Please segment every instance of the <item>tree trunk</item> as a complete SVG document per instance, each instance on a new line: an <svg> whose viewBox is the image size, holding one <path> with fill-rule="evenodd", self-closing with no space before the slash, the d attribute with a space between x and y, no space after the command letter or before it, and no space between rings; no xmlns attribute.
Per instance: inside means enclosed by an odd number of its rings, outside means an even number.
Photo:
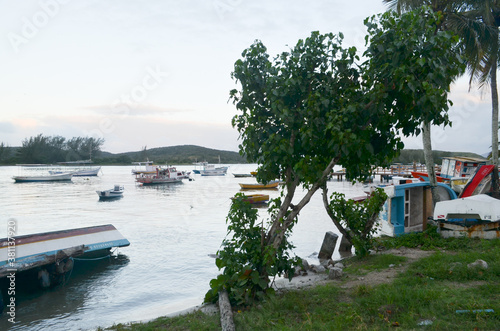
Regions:
<svg viewBox="0 0 500 331"><path fill-rule="evenodd" d="M439 200L439 196L437 190L437 180L435 170L433 157L432 153L431 138L431 126L429 122L424 122L422 126L422 133L424 156L425 162L431 189L433 204L434 206Z"/></svg>
<svg viewBox="0 0 500 331"><path fill-rule="evenodd" d="M491 69L490 75L491 83L492 105L492 154L491 159L494 166L492 177L492 196L496 198L500 198L499 189L498 161L498 145L499 116L498 112L499 104L497 86L497 65L495 61Z"/></svg>
<svg viewBox="0 0 500 331"><path fill-rule="evenodd" d="M219 294L219 306L221 326L221 330L226 331L234 331L235 329L235 325L234 323L232 310L227 291L226 290L222 290Z"/></svg>

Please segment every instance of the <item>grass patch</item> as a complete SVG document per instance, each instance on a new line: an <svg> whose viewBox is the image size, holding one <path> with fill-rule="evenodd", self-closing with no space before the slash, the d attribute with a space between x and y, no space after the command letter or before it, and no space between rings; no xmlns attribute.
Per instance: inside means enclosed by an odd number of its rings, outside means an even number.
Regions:
<svg viewBox="0 0 500 331"><path fill-rule="evenodd" d="M115 330L119 331L132 330L144 331L157 330L201 330L199 331L208 330L220 330L220 319L219 315L207 315L199 311L187 314L173 317L161 317L152 321L143 323L119 324L113 326L107 329L99 329L100 331L105 330Z"/></svg>
<svg viewBox="0 0 500 331"><path fill-rule="evenodd" d="M237 330L385 330L397 327L401 330L498 330L500 325L500 255L500 240L436 239L432 235L422 233L410 238L395 238L392 244L384 238L384 247L398 247L402 242L407 247L420 236L422 244L421 248L430 249L430 243L438 250L429 256L412 263L389 284L374 285L369 284L347 287L338 286L358 277L350 277L339 283L335 282L322 286L281 293L256 305L234 311L234 318ZM199 312L173 318L161 318L150 323L113 326L112 330L220 330L219 315L208 316ZM355 275L385 269L391 264L397 265L406 261L404 257L387 254L376 254L363 259L353 258L346 261L345 273ZM478 259L488 262L488 269L469 269L466 265ZM485 313L485 309L492 309L494 313ZM456 311L468 311L463 313Z"/></svg>
<svg viewBox="0 0 500 331"><path fill-rule="evenodd" d="M374 271L379 271L390 267L390 265L398 265L407 261L406 257L389 254L377 254L375 255L369 255L363 258L354 257L346 261L345 272L355 275L365 275L369 272Z"/></svg>

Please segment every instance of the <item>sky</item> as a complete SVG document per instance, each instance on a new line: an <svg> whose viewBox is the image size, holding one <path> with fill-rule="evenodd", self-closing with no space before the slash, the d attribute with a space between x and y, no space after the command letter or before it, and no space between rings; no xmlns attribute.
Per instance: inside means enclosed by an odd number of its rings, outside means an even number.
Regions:
<svg viewBox="0 0 500 331"><path fill-rule="evenodd" d="M181 145L194 145L223 150L238 151L239 135L230 123L237 110L229 100L229 90L238 87L231 77L234 62L240 58L242 52L256 40L261 40L272 57L293 47L299 39L307 38L312 31L344 33L344 47L356 46L361 54L364 49L365 28L363 22L364 18L383 12L387 9L381 0L342 1L338 0L249 0L155 0L143 1L121 0L56 0L22 1L0 0L0 141L10 146L21 146L24 139L38 135L72 137L92 137L105 139L101 150L113 153L136 151L147 148ZM474 87L469 91L468 80L465 76L453 85L449 97L455 103L449 112L453 127L432 127L433 149L483 154L491 149L491 104L488 90L481 92ZM422 148L421 137L404 139L406 148Z"/></svg>

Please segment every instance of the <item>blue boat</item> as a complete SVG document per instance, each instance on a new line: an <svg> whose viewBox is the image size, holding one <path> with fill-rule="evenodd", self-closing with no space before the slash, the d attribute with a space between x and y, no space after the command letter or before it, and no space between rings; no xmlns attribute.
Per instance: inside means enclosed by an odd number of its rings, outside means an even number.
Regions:
<svg viewBox="0 0 500 331"><path fill-rule="evenodd" d="M382 186L388 197L379 216L379 221L381 226L380 235L396 236L412 232L417 232L425 230L428 218L433 218L433 207L432 196L429 182L416 182L406 184ZM441 201L458 199L456 193L447 185L442 183L438 183L438 192Z"/></svg>

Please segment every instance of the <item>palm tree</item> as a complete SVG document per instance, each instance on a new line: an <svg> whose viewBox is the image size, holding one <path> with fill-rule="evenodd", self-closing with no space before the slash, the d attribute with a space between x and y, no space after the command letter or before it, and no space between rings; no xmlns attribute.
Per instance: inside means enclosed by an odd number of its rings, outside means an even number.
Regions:
<svg viewBox="0 0 500 331"><path fill-rule="evenodd" d="M496 146L498 139L498 112L499 104L497 86L497 69L500 58L499 40L500 14L500 0L383 0L391 10L408 11L427 4L435 11L441 11L446 16L441 28L453 31L460 37L462 51L466 59L470 77L469 88L474 80L479 83L479 89L489 83L492 97L492 146ZM498 160L498 149L492 148L492 162L494 169L492 181L493 195L499 199Z"/></svg>

